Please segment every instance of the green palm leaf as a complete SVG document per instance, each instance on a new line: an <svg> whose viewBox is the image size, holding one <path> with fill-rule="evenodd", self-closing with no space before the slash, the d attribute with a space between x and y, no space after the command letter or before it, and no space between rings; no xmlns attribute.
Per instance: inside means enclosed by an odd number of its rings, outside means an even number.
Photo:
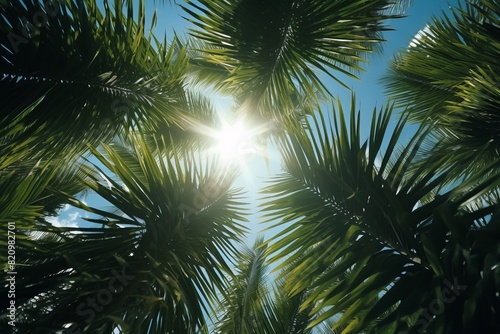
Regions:
<svg viewBox="0 0 500 334"><path fill-rule="evenodd" d="M386 79L387 90L396 100L398 104L407 107L406 112L412 121L434 123L436 140L440 146L432 145L432 152L427 152L424 163L443 166L456 165L454 169L449 171L450 180L480 172L491 162L499 158L499 140L498 136L500 123L499 112L500 90L498 86L500 69L498 65L498 56L500 52L500 26L499 5L497 1L481 0L471 2L452 10L451 14L434 19L404 52L400 53L392 64L390 73Z"/></svg>
<svg viewBox="0 0 500 334"><path fill-rule="evenodd" d="M276 108L281 112L294 108L288 100L290 95L300 89L310 96L328 91L319 78L318 71L325 73L342 84L344 77L354 77L354 73L361 70L360 63L364 61L365 54L372 51L375 44L382 40L381 32L386 29L383 24L384 20L396 16L385 13L390 1L287 1L245 1L210 1L190 2L184 8L199 29L192 30L192 35L205 41L208 45L202 50L209 62L224 65L229 76L225 81L217 84L236 95L241 95L252 102L254 108L261 108L264 113L268 114Z"/></svg>
<svg viewBox="0 0 500 334"><path fill-rule="evenodd" d="M333 317L338 317L333 329L344 328L343 333L378 332L397 333L397 330L418 330L419 313L434 299L439 299L445 288L442 282L466 282L470 277L456 271L456 265L475 273L475 265L467 262L462 265L463 257L451 255L460 250L467 252L473 249L477 216L465 214L461 211L469 200L499 187L498 163L489 167L494 174L478 186L479 177L452 191L440 190L447 175L429 165L412 172L410 167L418 160L418 152L430 129L423 125L404 147L398 147L406 119L402 117L390 132L389 123L392 107L388 106L374 114L368 139L362 140L359 115L354 109L354 99L351 104L350 119L346 121L341 104L336 109L331 123L318 114L310 118L308 129L292 128L282 142L285 174L274 179L264 191L266 201L264 207L270 220L280 219L276 226L286 226L274 237L269 249L273 262L284 261L278 268L289 266L294 262L289 290L295 295L309 287L312 291L302 305L302 311L313 306L312 313L323 312L309 326ZM436 315L438 320L427 321L427 325L443 324L449 328L461 328L449 316L455 312L466 313L464 299L451 306L445 304L445 312ZM490 240L490 248L474 251L480 262L490 257L497 258L498 250ZM497 209L490 206L479 214L489 220ZM492 327L493 312L482 315ZM467 287L485 282L475 277ZM489 287L496 291L496 283L489 282ZM497 231L499 227L488 224L488 228ZM492 267L487 270L491 274L498 269ZM467 317L474 324L477 318Z"/></svg>
<svg viewBox="0 0 500 334"><path fill-rule="evenodd" d="M265 253L266 245L261 237L256 240L253 248L246 247L241 251L235 271L234 277L231 283L227 297L222 299L220 307L221 312L215 325L215 333L221 333L234 334L238 333L245 334L256 333L269 328L268 319L265 313L265 309L270 300L267 277L269 269L265 262Z"/></svg>
<svg viewBox="0 0 500 334"><path fill-rule="evenodd" d="M48 2L44 5L38 1L19 1L2 7L0 19L0 79L2 114L0 121L0 134L5 150L17 156L33 155L40 156L49 150L56 156L62 152L78 154L87 149L88 144L98 144L101 140L108 141L119 132L139 127L154 129L163 124L178 124L182 119L183 106L179 101L184 94L183 83L187 62L184 51L174 39L170 47L146 32L144 1L138 1L136 10L131 1L104 2L104 13L100 10L96 2L91 0L72 1ZM38 26L21 22L23 18L45 18ZM154 15L149 29L154 25L155 19Z"/></svg>
<svg viewBox="0 0 500 334"><path fill-rule="evenodd" d="M292 297L288 288L290 276L288 274L293 267L282 269L283 278L273 281L275 275L269 275L269 266L266 262L268 249L267 244L262 237L257 237L253 247L245 247L239 255L234 277L232 279L228 294L223 297L216 317L214 333L244 333L251 334L282 333L295 334L318 333L332 333L331 329L323 323L313 329L309 328L309 324L318 316L309 314L311 307L305 310L300 310L302 304L308 296L308 289Z"/></svg>
<svg viewBox="0 0 500 334"><path fill-rule="evenodd" d="M24 313L18 327L28 329L34 326L46 330L57 330L69 325L88 333L111 333L117 325L128 332L175 333L194 333L204 325L204 313L218 291L226 291L226 275L229 271L229 262L235 251L233 243L243 235L244 227L236 221L243 221L240 202L235 191L230 189L231 175L222 173L216 163L198 164L193 156L176 153L153 154L140 137L134 137L127 147L116 144L103 146L104 153L92 150L103 167L92 166L99 173L91 173L85 184L110 205L110 209L92 208L67 194L71 204L93 215L86 219L97 226L60 229L47 227L37 240L37 249L19 247L18 252L24 262L20 263L17 278L19 285L29 287L17 300ZM101 309L93 311L88 298L97 299ZM116 279L112 290L111 278L123 276L121 288ZM112 301L98 301L106 293Z"/></svg>

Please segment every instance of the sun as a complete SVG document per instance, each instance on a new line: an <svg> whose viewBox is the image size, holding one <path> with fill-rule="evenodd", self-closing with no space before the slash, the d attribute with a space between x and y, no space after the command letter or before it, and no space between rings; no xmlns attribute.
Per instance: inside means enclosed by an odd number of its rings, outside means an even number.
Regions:
<svg viewBox="0 0 500 334"><path fill-rule="evenodd" d="M273 124L269 123L253 124L255 122L248 122L247 118L239 117L238 118L224 117L219 114L219 127L207 126L199 123L191 125L191 130L204 136L210 143L209 147L204 152L209 157L214 157L222 163L226 167L238 167L243 170L246 170L248 164L253 157L260 156L267 158L265 139L268 134L274 129Z"/></svg>
<svg viewBox="0 0 500 334"><path fill-rule="evenodd" d="M256 152L256 134L254 130L250 129L241 121L238 121L232 124L224 123L222 129L214 133L214 137L216 141L215 151L225 163L242 162L251 155Z"/></svg>

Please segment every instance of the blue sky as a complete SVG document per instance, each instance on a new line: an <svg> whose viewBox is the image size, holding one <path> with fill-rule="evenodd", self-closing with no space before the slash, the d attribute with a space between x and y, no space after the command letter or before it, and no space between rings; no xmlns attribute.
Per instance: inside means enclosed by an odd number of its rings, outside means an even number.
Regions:
<svg viewBox="0 0 500 334"><path fill-rule="evenodd" d="M369 125L373 108L382 106L387 100L380 80L387 71L389 63L397 52L402 52L416 35L431 21L433 16L441 15L442 10L448 11L449 6L456 7L457 1L445 1L419 0L406 10L407 17L399 19L393 19L387 24L394 30L385 32L384 52L368 56L369 61L365 66L366 71L360 74L358 81L349 79L345 81L355 93L357 98L357 107L361 112L363 124ZM250 223L248 225L250 231L247 244L252 244L254 239L258 232L268 225L258 224L261 220L258 211L258 191L270 177L280 172L279 154L274 148L269 148L270 164L268 169L263 159L259 157L253 158L234 186L245 188L247 197ZM151 14L156 5L158 19L155 34L161 38L165 32L168 41L174 36L173 29L179 34L185 34L190 23L180 16L184 14L182 9L167 3L161 4L156 1L147 1L147 13ZM83 218L89 215L70 207L66 206L57 217L50 219L55 224L61 226L75 226L85 224ZM351 98L351 92L335 83L330 79L325 78L325 81L334 95L340 99L346 110L349 106ZM109 208L109 204L101 202L100 198L94 195L89 195L83 199L91 206ZM220 109L231 104L229 99L220 97L213 103ZM411 133L410 126L406 135ZM366 136L368 133L368 127L366 127ZM270 232L265 235L270 237ZM327 113L332 111L327 109Z"/></svg>

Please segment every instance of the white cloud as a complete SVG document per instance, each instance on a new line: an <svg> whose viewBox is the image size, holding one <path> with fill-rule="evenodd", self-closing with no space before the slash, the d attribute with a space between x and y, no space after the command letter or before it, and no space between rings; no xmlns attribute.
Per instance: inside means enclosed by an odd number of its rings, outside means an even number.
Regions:
<svg viewBox="0 0 500 334"><path fill-rule="evenodd" d="M70 221L76 221L76 219L81 215L77 212L73 212L75 213L68 214L69 220Z"/></svg>
<svg viewBox="0 0 500 334"><path fill-rule="evenodd" d="M53 225L57 227L78 227L78 217L80 217L80 213L78 212L74 212L69 214L68 213L68 218L54 217L47 217L46 220Z"/></svg>

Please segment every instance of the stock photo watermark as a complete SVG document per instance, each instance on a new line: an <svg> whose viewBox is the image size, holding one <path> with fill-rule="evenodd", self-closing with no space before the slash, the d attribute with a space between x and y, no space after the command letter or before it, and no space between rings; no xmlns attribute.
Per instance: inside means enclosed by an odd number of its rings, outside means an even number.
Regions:
<svg viewBox="0 0 500 334"><path fill-rule="evenodd" d="M442 298L437 298L430 301L428 305L423 310L419 318L415 324L413 324L411 328L415 328L419 333L425 333L426 328L433 319L435 317L442 314L445 309L445 304L450 304L454 302L461 293L467 289L467 286L463 285L460 285L457 278L454 278L453 283L446 279L443 282L446 287L442 291ZM410 334L406 330L398 333L399 334Z"/></svg>
<svg viewBox="0 0 500 334"><path fill-rule="evenodd" d="M135 276L127 274L125 267L122 267L122 271L113 270L111 271L112 277L108 280L107 285L100 290L93 296L87 297L85 301L80 303L77 307L76 310L77 315L84 319L84 323L89 324L93 321L98 313L103 311L105 307L113 302L114 296L124 291L125 287L129 286L129 282L135 279ZM63 333L66 334L78 334L82 332L82 328L76 323L70 323Z"/></svg>
<svg viewBox="0 0 500 334"><path fill-rule="evenodd" d="M13 327L17 326L16 325L16 314L17 312L15 295L16 293L16 274L17 276L16 267L16 231L14 222L9 222L7 226L8 226L7 243L8 269L6 272L8 276L7 281L8 287L7 291L8 305L7 309L8 313L7 317L8 319L8 324Z"/></svg>
<svg viewBox="0 0 500 334"><path fill-rule="evenodd" d="M11 46L11 50L16 54L20 51L19 48L20 45L28 43L30 39L39 34L40 29L46 26L49 20L49 17L54 18L60 11L60 7L61 3L60 0L48 0L43 2L43 9L36 12L29 18L24 16L20 19L22 24L18 27L19 30L10 31L7 37Z"/></svg>

